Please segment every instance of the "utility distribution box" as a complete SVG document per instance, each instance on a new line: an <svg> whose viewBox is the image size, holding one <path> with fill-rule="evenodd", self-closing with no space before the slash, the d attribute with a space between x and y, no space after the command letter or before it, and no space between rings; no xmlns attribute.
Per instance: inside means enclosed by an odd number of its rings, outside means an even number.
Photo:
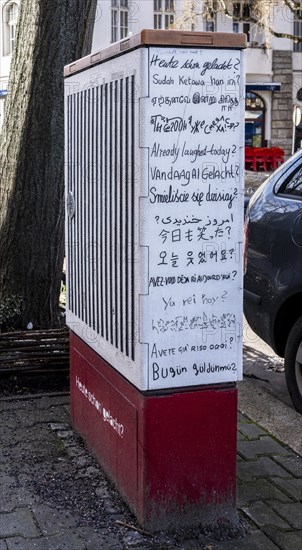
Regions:
<svg viewBox="0 0 302 550"><path fill-rule="evenodd" d="M242 334L244 122L244 59L245 35L146 30L65 67L67 298L67 323L71 330L71 411L74 424L143 524L151 528L206 521L235 512L235 487L237 383L242 377Z"/></svg>

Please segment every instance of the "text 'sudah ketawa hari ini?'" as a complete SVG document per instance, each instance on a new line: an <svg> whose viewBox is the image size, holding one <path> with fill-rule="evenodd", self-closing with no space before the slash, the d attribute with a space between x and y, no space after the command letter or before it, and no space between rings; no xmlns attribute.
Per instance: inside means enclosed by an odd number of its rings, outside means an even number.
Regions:
<svg viewBox="0 0 302 550"><path fill-rule="evenodd" d="M245 36L214 33L185 33L173 31L144 31L65 68L67 249L68 306L67 322L71 330L71 392L73 421L144 525L152 526L201 521L200 512L204 519L235 511L236 383L242 376L242 298L244 122L244 58Z"/></svg>

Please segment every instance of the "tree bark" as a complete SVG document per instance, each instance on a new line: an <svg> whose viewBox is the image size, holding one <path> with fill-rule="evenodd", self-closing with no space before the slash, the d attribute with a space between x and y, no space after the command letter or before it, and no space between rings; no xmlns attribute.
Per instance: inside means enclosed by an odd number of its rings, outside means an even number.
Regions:
<svg viewBox="0 0 302 550"><path fill-rule="evenodd" d="M0 141L0 329L13 323L14 328L25 328L30 321L36 329L54 327L58 324L59 297L64 253L64 117L63 66L90 52L97 0L21 0L16 43L12 61L4 121Z"/></svg>

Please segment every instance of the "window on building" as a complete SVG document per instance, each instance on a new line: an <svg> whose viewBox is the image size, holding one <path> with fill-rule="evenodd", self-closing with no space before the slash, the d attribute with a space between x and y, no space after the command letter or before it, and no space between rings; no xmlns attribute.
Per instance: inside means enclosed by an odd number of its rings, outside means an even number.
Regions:
<svg viewBox="0 0 302 550"><path fill-rule="evenodd" d="M16 35L16 30L18 15L18 4L15 2L8 2L4 5L3 12L3 51L4 55L11 55L13 51L15 43Z"/></svg>
<svg viewBox="0 0 302 550"><path fill-rule="evenodd" d="M264 143L265 104L262 98L255 93L251 92L246 92L245 111L245 145L252 147L262 147Z"/></svg>
<svg viewBox="0 0 302 550"><path fill-rule="evenodd" d="M243 33L245 33L247 37L247 42L249 43L251 41L250 38L250 23L243 23Z"/></svg>
<svg viewBox="0 0 302 550"><path fill-rule="evenodd" d="M154 0L154 29L169 29L174 24L175 18L175 4L174 0Z"/></svg>
<svg viewBox="0 0 302 550"><path fill-rule="evenodd" d="M214 32L215 28L215 24L214 21L206 21L205 24L205 30L210 32Z"/></svg>
<svg viewBox="0 0 302 550"><path fill-rule="evenodd" d="M302 10L298 10L296 18L294 22L294 35L302 38ZM294 40L294 46L293 48L294 52L302 52L302 42L295 42Z"/></svg>
<svg viewBox="0 0 302 550"><path fill-rule="evenodd" d="M219 12L219 3L215 0L213 0L213 2L206 5L203 14L204 26L204 30L210 32L214 32L215 30L216 14L218 10Z"/></svg>
<svg viewBox="0 0 302 550"><path fill-rule="evenodd" d="M129 11L128 0L111 0L111 42L115 42L126 37L128 34L128 17Z"/></svg>
<svg viewBox="0 0 302 550"><path fill-rule="evenodd" d="M233 5L233 18L238 20L238 19L242 20L249 19L251 16L251 11L252 7L250 3L246 2L235 2Z"/></svg>
<svg viewBox="0 0 302 550"><path fill-rule="evenodd" d="M257 3L251 0L246 0L239 2L233 2L233 32L241 32L246 34L249 47L259 47L263 46L266 42L266 38L264 30L254 22L257 17Z"/></svg>
<svg viewBox="0 0 302 550"><path fill-rule="evenodd" d="M211 16L206 16L205 23L205 30L210 32L214 32L215 30L215 22L214 18L210 17Z"/></svg>
<svg viewBox="0 0 302 550"><path fill-rule="evenodd" d="M242 32L246 34L247 38L247 42L251 42L251 25L250 21L252 7L250 3L246 2L235 2L233 5L233 32Z"/></svg>

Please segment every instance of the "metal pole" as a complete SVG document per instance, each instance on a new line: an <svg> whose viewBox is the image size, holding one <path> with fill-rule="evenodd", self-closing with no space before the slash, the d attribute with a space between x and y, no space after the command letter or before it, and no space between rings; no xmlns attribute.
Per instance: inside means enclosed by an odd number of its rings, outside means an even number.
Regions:
<svg viewBox="0 0 302 550"><path fill-rule="evenodd" d="M293 156L294 152L295 142L296 126L294 122L293 123L292 140L292 149L291 153Z"/></svg>

